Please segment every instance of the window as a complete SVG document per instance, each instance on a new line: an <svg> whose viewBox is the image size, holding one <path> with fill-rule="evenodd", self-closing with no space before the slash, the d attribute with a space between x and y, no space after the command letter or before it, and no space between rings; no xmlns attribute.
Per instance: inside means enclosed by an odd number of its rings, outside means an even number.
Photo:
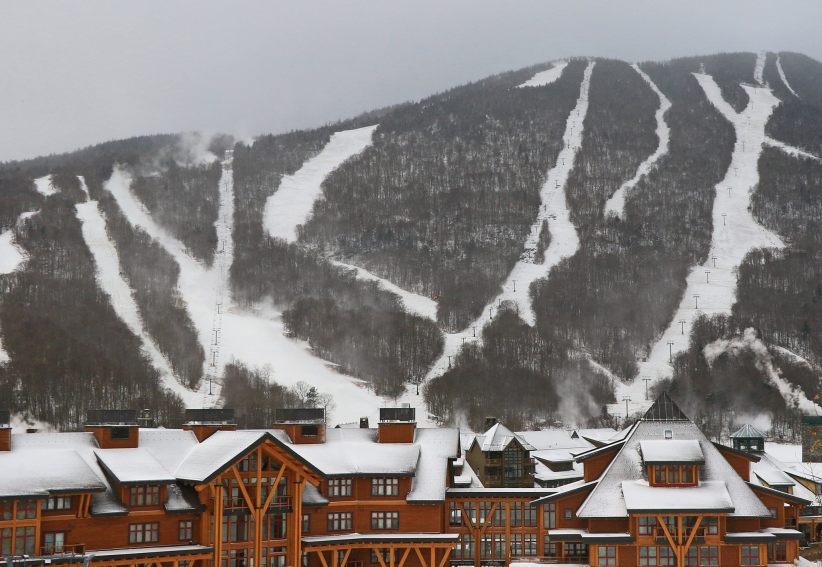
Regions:
<svg viewBox="0 0 822 567"><path fill-rule="evenodd" d="M129 498L130 506L136 507L149 506L154 506L159 505L160 497L160 487L155 485L156 486L134 486L129 489Z"/></svg>
<svg viewBox="0 0 822 567"><path fill-rule="evenodd" d="M588 560L588 545L581 543L566 543L564 545L564 555L566 559Z"/></svg>
<svg viewBox="0 0 822 567"><path fill-rule="evenodd" d="M462 535L461 546L462 559L474 559L475 555L475 545L474 538L472 534L467 533Z"/></svg>
<svg viewBox="0 0 822 567"><path fill-rule="evenodd" d="M156 543L159 539L159 523L155 522L150 523L132 524L128 525L129 535L129 544L140 543Z"/></svg>
<svg viewBox="0 0 822 567"><path fill-rule="evenodd" d="M672 549L668 546L659 546L658 549L658 566L671 566L676 565L676 561L674 553Z"/></svg>
<svg viewBox="0 0 822 567"><path fill-rule="evenodd" d="M524 536L524 549L523 549L525 557L537 557L537 535L534 533L525 533Z"/></svg>
<svg viewBox="0 0 822 567"><path fill-rule="evenodd" d="M523 551L522 534L512 533L510 541L510 552L512 557L523 557ZM502 551L503 557L505 553L504 546Z"/></svg>
<svg viewBox="0 0 822 567"><path fill-rule="evenodd" d="M550 542L548 534L545 534L544 538L543 547L543 554L547 557L554 558L558 557L559 549L556 543Z"/></svg>
<svg viewBox="0 0 822 567"><path fill-rule="evenodd" d="M72 496L52 496L47 500L46 505L46 510L70 510L72 507Z"/></svg>
<svg viewBox="0 0 822 567"><path fill-rule="evenodd" d="M657 548L654 546L639 546L639 566L653 566L657 565Z"/></svg>
<svg viewBox="0 0 822 567"><path fill-rule="evenodd" d="M500 502L497 505L494 511L492 522L493 527L506 527L506 507L504 503ZM511 526L518 526L518 524L513 524L513 517Z"/></svg>
<svg viewBox="0 0 822 567"><path fill-rule="evenodd" d="M182 520L178 522L178 537L179 541L193 541L193 520Z"/></svg>
<svg viewBox="0 0 822 567"><path fill-rule="evenodd" d="M305 535L306 534L310 532L310 515L306 514L303 514L302 519L302 531Z"/></svg>
<svg viewBox="0 0 822 567"><path fill-rule="evenodd" d="M699 563L698 558L698 553L699 547L695 545L691 545L687 550L684 563L685 567L698 567Z"/></svg>
<svg viewBox="0 0 822 567"><path fill-rule="evenodd" d="M12 539L12 528L0 528L0 556L6 557L11 555Z"/></svg>
<svg viewBox="0 0 822 567"><path fill-rule="evenodd" d="M719 550L718 546L699 546L699 566L719 566Z"/></svg>
<svg viewBox="0 0 822 567"><path fill-rule="evenodd" d="M371 513L371 528L374 530L388 530L399 529L399 512L392 512L376 511Z"/></svg>
<svg viewBox="0 0 822 567"><path fill-rule="evenodd" d="M707 535L719 535L719 526L718 517L712 516L703 517L701 524L705 531Z"/></svg>
<svg viewBox="0 0 822 567"><path fill-rule="evenodd" d="M391 550L385 549L380 549L380 554L384 563L389 566L391 559ZM371 564L379 564L380 562L376 554L372 548L370 560Z"/></svg>
<svg viewBox="0 0 822 567"><path fill-rule="evenodd" d="M652 535L657 524L656 518L652 516L638 516L638 531L639 535Z"/></svg>
<svg viewBox="0 0 822 567"><path fill-rule="evenodd" d="M787 544L783 540L778 542L767 544L768 556L768 563L787 562Z"/></svg>
<svg viewBox="0 0 822 567"><path fill-rule="evenodd" d="M129 427L113 427L111 430L111 440L128 440L130 435L129 434Z"/></svg>
<svg viewBox="0 0 822 567"><path fill-rule="evenodd" d="M668 429L667 429L665 430L664 431L664 438L667 439L671 439L673 438L673 434L672 430Z"/></svg>
<svg viewBox="0 0 822 567"><path fill-rule="evenodd" d="M771 518L777 518L777 509L772 507L769 507L768 510Z"/></svg>
<svg viewBox="0 0 822 567"><path fill-rule="evenodd" d="M301 425L301 436L306 437L315 437L319 435L319 427L316 425Z"/></svg>
<svg viewBox="0 0 822 567"><path fill-rule="evenodd" d="M617 565L616 560L617 555L616 546L608 546L600 545L597 549L597 555L598 565L601 567L614 567Z"/></svg>
<svg viewBox="0 0 822 567"><path fill-rule="evenodd" d="M462 511L459 507L458 503L451 501L449 504L449 526L462 526Z"/></svg>
<svg viewBox="0 0 822 567"><path fill-rule="evenodd" d="M14 553L17 555L23 555L25 554L30 555L34 554L35 544L35 527L17 527L15 531L15 548Z"/></svg>
<svg viewBox="0 0 822 567"><path fill-rule="evenodd" d="M395 496L399 495L399 478L390 478L380 477L378 478L372 478L371 483L371 492L372 496Z"/></svg>
<svg viewBox="0 0 822 567"><path fill-rule="evenodd" d="M25 519L33 519L36 517L37 509L37 500L19 500L17 502L16 519L20 520Z"/></svg>
<svg viewBox="0 0 822 567"><path fill-rule="evenodd" d="M352 512L337 512L335 513L328 513L327 520L328 518L328 531L352 531Z"/></svg>
<svg viewBox="0 0 822 567"><path fill-rule="evenodd" d="M0 501L0 520L11 520L13 515L13 501Z"/></svg>
<svg viewBox="0 0 822 567"><path fill-rule="evenodd" d="M649 478L653 486L664 485L692 485L696 484L698 480L695 466L690 464L681 465L677 464L655 464L650 466L649 471Z"/></svg>
<svg viewBox="0 0 822 567"><path fill-rule="evenodd" d="M65 537L65 532L52 532L50 533L44 533L43 538L43 554L49 554L61 553L64 551Z"/></svg>
<svg viewBox="0 0 822 567"><path fill-rule="evenodd" d="M543 521L545 529L556 529L556 502L549 502L544 505L543 510L543 514L544 516Z"/></svg>
<svg viewBox="0 0 822 567"><path fill-rule="evenodd" d="M526 527L537 527L537 507L531 504L526 504L524 508L524 512L523 525Z"/></svg>
<svg viewBox="0 0 822 567"><path fill-rule="evenodd" d="M505 448L503 453L504 465L504 475L507 480L514 480L522 478L524 475L524 457L527 458L524 451L514 444L511 444Z"/></svg>
<svg viewBox="0 0 822 567"><path fill-rule="evenodd" d="M330 497L347 497L352 495L352 481L349 477L345 479L332 479L328 481L328 492Z"/></svg>
<svg viewBox="0 0 822 567"><path fill-rule="evenodd" d="M752 565L757 566L761 564L760 557L760 549L758 545L742 545L740 549L741 557L741 565Z"/></svg>
<svg viewBox="0 0 822 567"><path fill-rule="evenodd" d="M573 518L573 509L571 508L565 508L564 511L564 519L567 520L572 520Z"/></svg>

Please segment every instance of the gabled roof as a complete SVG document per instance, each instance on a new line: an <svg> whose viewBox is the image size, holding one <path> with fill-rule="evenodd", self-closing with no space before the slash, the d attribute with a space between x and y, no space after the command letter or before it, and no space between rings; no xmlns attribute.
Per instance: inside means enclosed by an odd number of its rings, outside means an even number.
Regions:
<svg viewBox="0 0 822 567"><path fill-rule="evenodd" d="M690 421L688 417L682 411L673 401L665 391L646 412L642 419L647 421L651 420L656 421Z"/></svg>
<svg viewBox="0 0 822 567"><path fill-rule="evenodd" d="M167 470L146 450L139 448L105 449L98 449L94 451L98 461L103 469L120 484L167 484L175 482L176 478Z"/></svg>
<svg viewBox="0 0 822 567"><path fill-rule="evenodd" d="M513 432L501 423L497 423L489 428L484 434L476 436L475 442L479 444L481 452L496 451L503 451L514 439L526 450L531 451L536 449L522 437Z"/></svg>
<svg viewBox="0 0 822 567"><path fill-rule="evenodd" d="M704 455L698 441L693 439L652 439L640 441L640 449L644 463L649 464L700 463L704 463Z"/></svg>
<svg viewBox="0 0 822 567"><path fill-rule="evenodd" d="M736 431L729 436L732 438L762 438L764 441L765 435L760 432L757 428L750 424L745 424Z"/></svg>

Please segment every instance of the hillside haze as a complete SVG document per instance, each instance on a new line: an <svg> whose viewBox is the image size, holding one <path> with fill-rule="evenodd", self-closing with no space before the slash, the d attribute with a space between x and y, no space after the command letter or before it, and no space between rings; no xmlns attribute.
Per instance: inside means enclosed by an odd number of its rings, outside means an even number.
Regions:
<svg viewBox="0 0 822 567"><path fill-rule="evenodd" d="M617 426L621 420L644 410L659 391L670 390L710 433L727 428L727 410L790 428L801 414L820 412L822 367L822 63L797 53L733 53L636 64L616 60L573 58L492 76L415 102L382 109L317 129L262 136L250 143L193 133L114 140L71 153L0 165L0 400L22 421L64 429L80 427L86 408L112 407L150 408L161 423L176 424L185 407L234 407L243 427L267 426L277 406L324 406L335 424L376 417L380 406L410 404L421 423L450 423L476 429L491 414L518 430L548 424Z"/></svg>

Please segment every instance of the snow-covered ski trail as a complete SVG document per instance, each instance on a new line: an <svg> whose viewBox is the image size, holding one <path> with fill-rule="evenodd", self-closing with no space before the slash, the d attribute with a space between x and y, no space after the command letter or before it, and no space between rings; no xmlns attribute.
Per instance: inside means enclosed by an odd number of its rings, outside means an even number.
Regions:
<svg viewBox="0 0 822 567"><path fill-rule="evenodd" d="M110 238L106 230L106 221L99 208L97 201L90 200L75 206L76 217L80 222L83 239L90 251L96 268L95 278L101 290L109 297L112 307L117 315L136 336L141 340L143 349L148 356L153 367L158 371L163 386L179 396L187 407L198 407L199 397L197 393L184 387L177 379L168 361L146 329L131 288L124 277L117 248ZM82 185L85 189L85 181L81 179Z"/></svg>
<svg viewBox="0 0 822 567"><path fill-rule="evenodd" d="M372 135L378 125L366 127L334 133L319 154L306 161L296 173L284 176L281 181L278 190L268 198L265 206L263 225L272 237L282 239L288 242L296 242L298 235L298 227L306 222L310 215L315 201L321 194L321 185L325 178L345 161L365 150L372 142Z"/></svg>
<svg viewBox="0 0 822 567"><path fill-rule="evenodd" d="M367 270L353 265L338 261L332 259L331 263L345 269L353 270L357 279L377 282L379 287L398 296L406 312L410 314L430 319L436 322L438 305L436 301L426 296L410 292L399 287L389 281L374 274Z"/></svg>
<svg viewBox="0 0 822 567"><path fill-rule="evenodd" d="M816 161L822 162L822 158L819 157L811 153L796 147L784 143L769 137L766 137L764 143L768 146L778 149L793 157L799 158L810 159Z"/></svg>
<svg viewBox="0 0 822 567"><path fill-rule="evenodd" d="M13 227L0 233L0 275L6 275L18 270L27 258L25 251L15 241ZM8 363L10 359L8 354L3 347L2 332L0 328L0 365L4 365ZM18 226L33 215L38 211L29 211L21 214L17 217L16 225Z"/></svg>
<svg viewBox="0 0 822 567"><path fill-rule="evenodd" d="M58 192L53 183L51 174L40 178L34 180L35 185L35 189L41 194L46 197L48 197Z"/></svg>
<svg viewBox="0 0 822 567"><path fill-rule="evenodd" d="M759 248L783 248L784 244L779 236L757 223L749 209L752 194L759 180L758 163L762 149L766 142L765 127L773 111L780 102L767 86L742 85L749 97L749 104L740 114L722 97L720 88L710 75L695 72L694 76L711 104L734 126L736 141L725 178L716 185L712 217L713 227L712 242L707 259L703 264L692 268L687 278L686 290L668 327L653 347L647 359L640 363L637 378L630 384L618 384L616 398L619 402L609 407L612 414L622 416L625 412L625 397L630 397L629 412L642 411L650 403L645 400L646 377L652 383L672 375L671 357L689 347L689 333L693 320L700 315L729 314L737 296L736 272L743 259L751 250Z"/></svg>
<svg viewBox="0 0 822 567"><path fill-rule="evenodd" d="M512 302L518 310L521 318L530 325L534 325L535 319L530 296L530 284L538 279L548 277L554 266L577 251L579 244L579 238L575 227L571 221L565 191L565 186L582 141L585 117L587 113L590 81L595 63L590 61L585 70L576 105L567 118L562 147L555 165L548 173L540 194L541 202L537 217L524 244L524 251L502 286L503 291L485 306L478 318L461 331L445 334L444 352L429 370L423 382L426 382L446 372L465 344L480 343L482 330L493 318L493 314L502 302ZM548 223L551 240L541 259L537 258L539 236L544 220ZM416 398L416 385L407 387L401 401L408 402Z"/></svg>
<svg viewBox="0 0 822 567"><path fill-rule="evenodd" d="M766 86L764 79L764 69L766 61L766 52L758 52L756 60L754 70L754 79L756 83L760 86Z"/></svg>
<svg viewBox="0 0 822 567"><path fill-rule="evenodd" d="M660 101L660 105L655 114L656 124L656 133L659 141L656 150L645 160L639 165L633 178L623 183L617 191L607 201L604 210L605 217L612 215L620 218L624 216L625 199L628 192L646 175L653 169L659 159L668 152L670 137L670 129L664 117L671 105L670 101L651 79L636 63L631 66L638 73L654 92Z"/></svg>
<svg viewBox="0 0 822 567"><path fill-rule="evenodd" d="M779 76L785 86L791 93L795 98L800 98L798 94L794 90L788 80L783 69L781 62L781 57L778 53L776 56L776 65Z"/></svg>
<svg viewBox="0 0 822 567"><path fill-rule="evenodd" d="M559 79L568 63L567 61L556 61L551 68L537 73L529 80L519 85L518 88L531 87L537 87L549 85Z"/></svg>
<svg viewBox="0 0 822 567"><path fill-rule="evenodd" d="M269 302L261 303L248 310L234 306L229 293L228 276L233 250L233 214L229 214L234 201L233 182L229 181L231 166L230 156L223 166L223 177L220 181L220 210L218 214L218 236L220 240L214 265L210 269L190 256L182 243L154 221L148 212L131 191L131 175L121 167L116 167L105 187L113 196L130 224L142 229L169 252L180 268L178 288L207 357L211 354L215 327L218 346L217 370L213 376L220 375L225 364L235 359L251 367L270 371L272 380L287 388L303 380L333 397L336 407L331 413L335 422L355 421L364 416L376 419L383 400L366 387L363 381L335 371L333 365L313 355L307 343L288 338L278 310ZM210 360L205 360L204 378L199 389L197 407L209 407L220 404L220 380L212 382L209 395L208 375ZM216 321L215 306L221 296L223 301Z"/></svg>

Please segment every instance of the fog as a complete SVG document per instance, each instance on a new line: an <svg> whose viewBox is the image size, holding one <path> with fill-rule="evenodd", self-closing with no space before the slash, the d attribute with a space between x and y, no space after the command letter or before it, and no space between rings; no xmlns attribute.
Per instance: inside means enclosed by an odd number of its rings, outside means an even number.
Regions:
<svg viewBox="0 0 822 567"><path fill-rule="evenodd" d="M102 141L141 134L197 130L229 133L242 137L314 126L378 107L417 98L497 72L573 55L605 56L635 61L723 51L797 51L822 60L819 24L822 20L822 3L816 1L694 0L674 2L655 0L608 1L370 0L285 1L143 0L130 2L33 0L0 3L0 161L65 151Z"/></svg>

